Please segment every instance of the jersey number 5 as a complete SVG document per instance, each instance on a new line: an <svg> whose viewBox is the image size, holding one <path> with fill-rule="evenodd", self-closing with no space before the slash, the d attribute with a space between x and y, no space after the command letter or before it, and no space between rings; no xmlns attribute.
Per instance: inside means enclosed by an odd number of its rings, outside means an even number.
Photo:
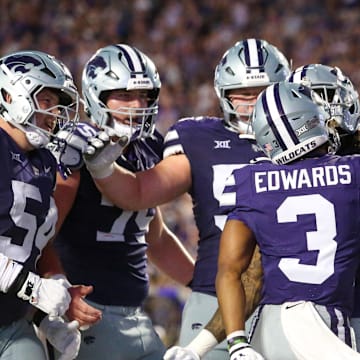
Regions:
<svg viewBox="0 0 360 360"><path fill-rule="evenodd" d="M10 229L9 233L4 235L2 240L3 253L14 260L24 263L30 256L32 252L39 253L54 234L55 230L55 225L57 218L57 210L55 204L54 199L50 197L50 206L46 218L42 220L37 217L36 212L33 208L42 206L42 200L40 192L38 188L30 184L14 180L12 181L13 203L9 213L14 225Z"/></svg>

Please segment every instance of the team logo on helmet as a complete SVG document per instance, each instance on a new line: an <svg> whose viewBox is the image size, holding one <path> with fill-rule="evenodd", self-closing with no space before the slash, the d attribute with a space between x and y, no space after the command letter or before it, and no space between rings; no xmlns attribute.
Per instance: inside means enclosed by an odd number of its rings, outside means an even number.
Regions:
<svg viewBox="0 0 360 360"><path fill-rule="evenodd" d="M40 61L36 58L28 55L14 55L8 57L4 60L4 64L10 69L16 72L25 73L27 73L31 71L33 67L40 67L42 64L45 69L45 65Z"/></svg>
<svg viewBox="0 0 360 360"><path fill-rule="evenodd" d="M100 71L98 69L104 70L107 66L105 59L101 56L95 56L91 61L90 60L88 64L86 73L89 78L95 79L97 77L97 73Z"/></svg>

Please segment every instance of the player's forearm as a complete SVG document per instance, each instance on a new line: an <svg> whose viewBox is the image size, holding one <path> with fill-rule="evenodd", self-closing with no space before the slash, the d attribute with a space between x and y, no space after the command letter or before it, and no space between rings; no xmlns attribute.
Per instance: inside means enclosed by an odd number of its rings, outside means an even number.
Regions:
<svg viewBox="0 0 360 360"><path fill-rule="evenodd" d="M216 288L222 319L226 334L230 333L237 330L245 330L245 304L246 302L244 289L241 280L240 274L229 271L223 271L219 269L216 280Z"/></svg>
<svg viewBox="0 0 360 360"><path fill-rule="evenodd" d="M261 262L261 257L260 252L258 247L256 247L250 264L246 271L242 275L242 282L246 296L246 320L252 314L259 303L261 298L262 288L262 282L263 274Z"/></svg>
<svg viewBox="0 0 360 360"><path fill-rule="evenodd" d="M37 269L39 273L40 274L44 277L48 278L56 274L64 274L64 270L62 266L59 258L51 242L51 240L44 248L40 257L37 264Z"/></svg>
<svg viewBox="0 0 360 360"><path fill-rule="evenodd" d="M136 174L131 172L120 166L116 165L113 172L110 176L103 178L98 179L94 179L96 185L101 193L107 197L113 204L120 208L127 210L138 210L142 209L141 204L141 190L139 186L136 178Z"/></svg>
<svg viewBox="0 0 360 360"><path fill-rule="evenodd" d="M149 247L148 255L149 255L151 261L163 272L168 276L180 284L187 285L192 280L195 262L190 254L180 242L179 240L169 233L163 234L163 240L156 243L152 243Z"/></svg>
<svg viewBox="0 0 360 360"><path fill-rule="evenodd" d="M205 327L205 329L206 329L212 333L216 339L218 343L222 342L226 337L226 335L224 327L220 310L220 308L218 308L212 318Z"/></svg>

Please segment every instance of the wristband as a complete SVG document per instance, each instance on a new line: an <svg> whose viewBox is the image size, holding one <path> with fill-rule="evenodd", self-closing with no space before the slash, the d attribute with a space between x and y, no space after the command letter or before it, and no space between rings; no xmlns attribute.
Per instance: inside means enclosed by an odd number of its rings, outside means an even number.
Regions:
<svg viewBox="0 0 360 360"><path fill-rule="evenodd" d="M11 294L17 294L21 289L27 278L29 274L29 271L28 271L23 268L22 268L19 274L10 287L9 286L8 293ZM26 292L29 292L29 290L31 295L31 289L30 289Z"/></svg>
<svg viewBox="0 0 360 360"><path fill-rule="evenodd" d="M248 341L244 330L238 330L231 333L227 336L228 349L229 349L233 346L241 343L244 344L248 344Z"/></svg>
<svg viewBox="0 0 360 360"><path fill-rule="evenodd" d="M196 353L201 358L209 351L217 345L218 343L217 339L215 337L211 332L206 329L202 329L199 333L193 340L190 344L185 347L189 349L190 349Z"/></svg>

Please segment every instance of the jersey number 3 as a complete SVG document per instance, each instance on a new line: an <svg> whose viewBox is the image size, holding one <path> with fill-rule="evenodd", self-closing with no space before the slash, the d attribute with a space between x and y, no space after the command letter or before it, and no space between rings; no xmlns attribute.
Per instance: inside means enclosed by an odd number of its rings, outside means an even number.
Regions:
<svg viewBox="0 0 360 360"><path fill-rule="evenodd" d="M309 284L321 284L331 276L334 272L334 263L337 244L334 239L337 234L336 229L335 212L333 204L317 193L313 195L306 195L289 197L281 204L277 210L277 219L279 223L297 222L297 215L310 214L314 214L316 219L317 231L306 232L307 247L309 251L314 250L318 250L318 259L315 265L300 264L300 260L295 258L282 258L279 263L279 267L289 280Z"/></svg>

